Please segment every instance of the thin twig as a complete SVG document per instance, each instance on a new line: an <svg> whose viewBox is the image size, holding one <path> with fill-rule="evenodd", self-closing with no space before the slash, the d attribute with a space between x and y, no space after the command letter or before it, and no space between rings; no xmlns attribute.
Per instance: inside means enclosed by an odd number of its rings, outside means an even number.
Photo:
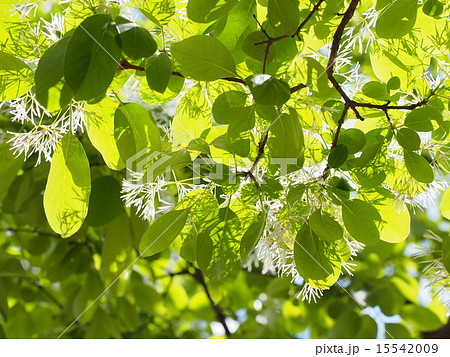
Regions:
<svg viewBox="0 0 450 357"><path fill-rule="evenodd" d="M40 292L44 295L52 302L56 305L57 305L60 310L62 310L64 309L64 305L59 302L50 292L39 283L35 281L28 277L27 276L27 281L34 286L38 288Z"/></svg>
<svg viewBox="0 0 450 357"><path fill-rule="evenodd" d="M0 231L4 232L19 233L30 233L39 235L43 236L47 236L56 238L60 238L60 235L53 233L39 231L38 229L20 228L0 228Z"/></svg>
<svg viewBox="0 0 450 357"><path fill-rule="evenodd" d="M345 121L346 116L349 108L349 105L346 104L344 107L337 125L335 135L334 135L330 151L336 147L342 127ZM330 169L328 163L323 172L322 177L324 180L327 177Z"/></svg>
<svg viewBox="0 0 450 357"><path fill-rule="evenodd" d="M260 143L258 145L258 153L256 158L252 166L249 171L245 173L245 178L251 177L254 178L254 176L253 174L260 160L264 154L265 145L266 145L268 138L269 131L267 131L264 136Z"/></svg>
<svg viewBox="0 0 450 357"><path fill-rule="evenodd" d="M334 69L335 63L337 59L341 40L346 26L350 21L354 15L357 6L360 0L352 0L349 6L344 14L340 23L338 26L334 35L330 52L328 63L326 70L328 78L335 88L339 93L344 100L347 106L351 107L357 118L363 121L364 119L358 111L355 105L345 92L334 76Z"/></svg>
<svg viewBox="0 0 450 357"><path fill-rule="evenodd" d="M197 281L201 284L210 302L216 314L218 320L222 325L225 331L225 333L228 338L232 335L230 331L226 322L226 318L222 310L213 300L210 294L202 273L199 269L196 269L195 272L194 276Z"/></svg>

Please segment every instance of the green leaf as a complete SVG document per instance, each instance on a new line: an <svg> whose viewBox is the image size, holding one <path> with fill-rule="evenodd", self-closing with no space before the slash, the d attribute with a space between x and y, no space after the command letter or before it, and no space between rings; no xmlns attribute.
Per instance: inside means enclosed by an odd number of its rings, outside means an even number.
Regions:
<svg viewBox="0 0 450 357"><path fill-rule="evenodd" d="M336 242L329 242L323 241L313 232L308 224L304 224L296 236L294 247L294 257L296 268L299 273L305 280L309 284L313 287L320 289L325 289L336 283L340 273L341 260Z"/></svg>
<svg viewBox="0 0 450 357"><path fill-rule="evenodd" d="M377 222L381 221L381 216L375 207L371 204L358 199L352 199L354 200L349 200L342 203L342 215L345 227L352 237L361 242L368 245L376 243L380 239L380 234L377 226Z"/></svg>
<svg viewBox="0 0 450 357"><path fill-rule="evenodd" d="M422 9L425 14L432 17L438 17L443 13L444 7L444 6L440 1L436 0L429 0L424 3L424 4Z"/></svg>
<svg viewBox="0 0 450 357"><path fill-rule="evenodd" d="M189 213L189 208L182 210L174 210L164 214L155 221L147 230L142 237L139 246L139 250L142 256L151 256L165 250L175 239L179 235L186 223Z"/></svg>
<svg viewBox="0 0 450 357"><path fill-rule="evenodd" d="M139 10L150 20L160 27L167 25L175 14L176 7L174 0L154 0L150 1L140 0L134 0L139 7Z"/></svg>
<svg viewBox="0 0 450 357"><path fill-rule="evenodd" d="M110 15L102 14L98 14L87 18L76 28L68 45L65 59L64 70L64 74L67 84L73 91L76 100L95 100L104 96L118 68L121 55L121 51L118 33L117 29Z"/></svg>
<svg viewBox="0 0 450 357"><path fill-rule="evenodd" d="M246 78L246 82L250 89L253 95L255 101L260 104L267 105L275 105L280 106L289 100L290 96L290 89L289 85L285 82L266 74L256 74L250 76Z"/></svg>
<svg viewBox="0 0 450 357"><path fill-rule="evenodd" d="M240 221L238 217L228 206L214 211L207 217L200 227L197 239L197 251L196 253L198 266L206 277L213 280L220 280L231 274L235 269L239 260L240 239Z"/></svg>
<svg viewBox="0 0 450 357"><path fill-rule="evenodd" d="M303 151L304 141L303 130L296 112L292 110L289 114L283 113L278 119L273 122L269 129L272 136L269 140L269 145L271 150L270 153L273 158L298 158Z"/></svg>
<svg viewBox="0 0 450 357"><path fill-rule="evenodd" d="M366 142L366 138L364 132L358 129L352 128L346 129L341 131L338 138L337 145L344 145L347 147L349 155L352 155L362 150Z"/></svg>
<svg viewBox="0 0 450 357"><path fill-rule="evenodd" d="M218 19L226 15L236 4L239 0L189 0L187 7L187 14L189 19L195 22L202 23L208 23Z"/></svg>
<svg viewBox="0 0 450 357"><path fill-rule="evenodd" d="M171 133L173 138L173 145L185 146L192 140L200 137L204 130L211 128L211 109L209 103L201 86L197 84L196 86L189 88L185 94L181 98L177 107L175 116L172 121Z"/></svg>
<svg viewBox="0 0 450 357"><path fill-rule="evenodd" d="M162 52L156 55L155 55L148 59L146 67L146 77L148 85L150 88L160 93L164 93L169 83L169 81L172 75L172 63L170 57L166 53Z"/></svg>
<svg viewBox="0 0 450 357"><path fill-rule="evenodd" d="M311 216L309 220L309 224L312 231L321 239L325 241L335 241L341 239L343 236L343 230L339 223L332 217L329 213L316 210Z"/></svg>
<svg viewBox="0 0 450 357"><path fill-rule="evenodd" d="M2 196L7 192L10 186L13 182L15 180L16 176L23 164L22 160L14 157L13 153L10 149L10 146L6 143L0 143L0 188L1 186L0 201L3 197Z"/></svg>
<svg viewBox="0 0 450 357"><path fill-rule="evenodd" d="M442 200L440 204L440 212L442 215L444 217L449 220L450 220L450 188L448 188L444 194L442 198Z"/></svg>
<svg viewBox="0 0 450 357"><path fill-rule="evenodd" d="M242 237L240 245L240 250L241 260L244 264L247 260L248 256L264 233L265 225L266 225L267 213L266 211L261 211Z"/></svg>
<svg viewBox="0 0 450 357"><path fill-rule="evenodd" d="M213 117L216 122L220 124L229 124L227 135L228 141L231 148L234 153L242 157L246 157L248 155L250 148L250 131L255 125L255 106L248 107L250 106L245 107L247 97L246 93L238 91L229 91L219 95L212 108Z"/></svg>
<svg viewBox="0 0 450 357"><path fill-rule="evenodd" d="M242 43L242 48L245 54L253 58L262 62L265 57L266 45L263 44L255 45L262 42L267 41L267 38L262 31L255 31L250 33L249 33ZM271 63L275 56L275 47L271 45L267 58L267 63Z"/></svg>
<svg viewBox="0 0 450 357"><path fill-rule="evenodd" d="M400 88L401 82L399 77L395 76L389 79L387 83L387 89L390 90L397 90Z"/></svg>
<svg viewBox="0 0 450 357"><path fill-rule="evenodd" d="M121 184L116 179L111 176L103 176L93 180L92 185L87 218L86 219L87 224L95 227L104 225L116 217L119 213L123 211L123 203L120 196L121 194Z"/></svg>
<svg viewBox="0 0 450 357"><path fill-rule="evenodd" d="M250 145L251 135L249 130L244 128L249 125L248 123L251 119L252 114L254 118L254 107L248 107L246 108L242 108L236 112L237 114L244 119L242 122L236 125L230 125L227 133L227 137L228 141L233 153L239 156L243 157L247 157L250 151Z"/></svg>
<svg viewBox="0 0 450 357"><path fill-rule="evenodd" d="M306 188L305 184L295 184L297 185L290 186L286 198L288 205L292 208L301 202L306 189Z"/></svg>
<svg viewBox="0 0 450 357"><path fill-rule="evenodd" d="M189 77L198 81L213 81L225 77L236 76L236 66L233 57L227 48L219 41L211 36L197 35L175 43L171 44L171 51L174 58L180 66L181 72L184 76Z"/></svg>
<svg viewBox="0 0 450 357"><path fill-rule="evenodd" d="M348 150L347 146L339 144L334 147L330 152L328 159L328 166L331 168L337 168L344 164L348 157Z"/></svg>
<svg viewBox="0 0 450 357"><path fill-rule="evenodd" d="M362 91L365 95L371 98L379 100L387 100L390 98L389 97L386 85L383 83L378 82L374 81L370 81L363 86Z"/></svg>
<svg viewBox="0 0 450 357"><path fill-rule="evenodd" d="M419 150L420 148L421 140L419 136L414 130L407 128L401 128L397 133L397 134L396 138L398 142L404 149L412 151Z"/></svg>
<svg viewBox="0 0 450 357"><path fill-rule="evenodd" d="M150 148L153 150L161 150L161 143L159 130L155 120L148 109L141 105L136 103L121 103L118 107L114 115L116 121L128 123L131 129L135 144L135 152L137 153L145 148ZM127 157L124 161L129 158Z"/></svg>
<svg viewBox="0 0 450 357"><path fill-rule="evenodd" d="M430 107L419 108L415 109L407 114L405 118L404 125L409 128L416 131L423 132L433 131L433 126L431 122L432 119L439 121L443 120L442 119L442 114L436 110Z"/></svg>
<svg viewBox="0 0 450 357"><path fill-rule="evenodd" d="M64 136L58 143L53 155L44 195L44 209L50 227L64 238L69 237L78 231L82 224L87 214L91 187L89 162L82 146L78 139L69 133Z"/></svg>
<svg viewBox="0 0 450 357"><path fill-rule="evenodd" d="M176 209L184 209L190 207L190 224L186 225L179 236L180 244L179 250L180 256L190 262L195 262L196 260L197 231L201 224L209 215L212 212L218 208L218 201L210 192L198 189L190 192L181 199L175 208Z"/></svg>
<svg viewBox="0 0 450 357"><path fill-rule="evenodd" d="M64 65L67 48L71 37L69 36L62 39L50 47L44 54L40 60L35 73L35 82L36 98L40 104L47 108L51 112L60 109L68 104L72 95L71 90L66 86L64 86L64 81L62 80L64 73Z"/></svg>
<svg viewBox="0 0 450 357"><path fill-rule="evenodd" d="M450 238L449 236L445 236L443 237L442 248L442 262L444 265L448 273L449 270L450 272Z"/></svg>
<svg viewBox="0 0 450 357"><path fill-rule="evenodd" d="M120 170L125 167L125 163L122 161L117 143L115 139L115 125L114 116L117 106L116 102L109 97L105 97L101 102L91 105L85 105L85 112L86 128L88 136L92 144L101 154L107 166L114 170Z"/></svg>
<svg viewBox="0 0 450 357"><path fill-rule="evenodd" d="M17 258L7 253L0 249L0 277L25 277L25 272L21 264Z"/></svg>
<svg viewBox="0 0 450 357"><path fill-rule="evenodd" d="M192 165L192 161L190 156L187 150L183 149L178 151L168 153L163 155L150 165L146 169L145 175L144 179L152 181L157 177L171 171L183 168L187 166Z"/></svg>
<svg viewBox="0 0 450 357"><path fill-rule="evenodd" d="M6 322L8 318L9 307L8 304L7 295L4 290L0 280L0 317L1 315ZM2 336L1 326L0 324L0 338L6 338L3 333L3 335Z"/></svg>
<svg viewBox="0 0 450 357"><path fill-rule="evenodd" d="M405 323L410 326L419 331L425 332L438 330L443 324L438 317L430 310L424 307L412 304L408 304L401 307L400 315Z"/></svg>
<svg viewBox="0 0 450 357"><path fill-rule="evenodd" d="M140 84L139 89L140 94L143 101L149 104L158 105L166 104L177 97L184 86L185 79L184 78L172 75L169 79L166 90L162 93L156 91L150 88L146 80L141 80Z"/></svg>
<svg viewBox="0 0 450 357"><path fill-rule="evenodd" d="M239 122L235 116L235 110L238 109L244 108L246 103L247 98L247 94L245 92L237 91L228 91L219 95L215 101L212 107L212 113L215 121L220 124L230 124ZM253 126L254 124L254 117L253 119Z"/></svg>
<svg viewBox="0 0 450 357"><path fill-rule="evenodd" d="M415 179L420 182L426 183L430 183L434 181L434 173L427 160L422 156L412 151L404 150L404 158L406 167L411 176Z"/></svg>
<svg viewBox="0 0 450 357"><path fill-rule="evenodd" d="M123 213L110 222L106 227L104 236L105 238L102 248L102 261L101 270L104 276L107 284L112 282L119 277L134 259L135 249L130 221L126 213L123 210Z"/></svg>
<svg viewBox="0 0 450 357"><path fill-rule="evenodd" d="M13 55L0 51L0 102L14 99L19 97L26 93L31 87L33 83L32 80L32 71L25 63Z"/></svg>
<svg viewBox="0 0 450 357"><path fill-rule="evenodd" d="M115 20L120 36L123 52L132 59L139 59L149 57L153 55L157 49L157 44L148 30L138 26L132 22L119 16ZM119 18L121 19L119 23Z"/></svg>
<svg viewBox="0 0 450 357"><path fill-rule="evenodd" d="M380 37L389 39L400 38L409 33L413 28L415 24L417 15L417 0L396 0L393 2L388 4L387 8L383 10L377 20L375 27L376 34Z"/></svg>
<svg viewBox="0 0 450 357"><path fill-rule="evenodd" d="M411 218L408 210L402 202L401 205L394 201L382 202L375 205L375 206L379 213L383 222L380 228L380 239L390 243L398 243L406 240L409 235L410 231Z"/></svg>
<svg viewBox="0 0 450 357"><path fill-rule="evenodd" d="M267 16L270 23L280 34L285 35L291 35L296 31L300 21L299 0L268 0Z"/></svg>

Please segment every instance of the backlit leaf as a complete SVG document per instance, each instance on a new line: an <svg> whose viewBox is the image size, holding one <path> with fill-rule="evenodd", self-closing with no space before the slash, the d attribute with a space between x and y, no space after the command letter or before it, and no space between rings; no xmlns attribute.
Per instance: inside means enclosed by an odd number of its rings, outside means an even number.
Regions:
<svg viewBox="0 0 450 357"><path fill-rule="evenodd" d="M380 235L377 224L381 220L381 216L375 207L371 204L359 199L352 199L354 200L349 200L342 203L342 215L345 227L352 237L365 244L374 244L380 239Z"/></svg>
<svg viewBox="0 0 450 357"><path fill-rule="evenodd" d="M144 234L139 245L139 250L142 256L150 256L158 253L168 248L182 230L188 217L189 212L189 208L182 210L176 210L166 213L153 222Z"/></svg>
<svg viewBox="0 0 450 357"><path fill-rule="evenodd" d="M44 195L44 208L47 219L52 229L64 238L69 237L78 231L82 224L87 214L91 187L89 163L82 145L77 138L68 133L59 142L53 155Z"/></svg>
<svg viewBox="0 0 450 357"><path fill-rule="evenodd" d="M105 94L119 66L119 62L121 54L120 42L117 29L110 15L102 14L98 14L87 18L75 30L68 44L65 60L64 69L64 74L67 85L72 89L76 100L97 100L102 98Z"/></svg>
<svg viewBox="0 0 450 357"><path fill-rule="evenodd" d="M226 47L218 40L210 36L199 35L191 37L179 42L172 44L171 51L174 58L180 66L180 70L183 75L199 81L213 81L225 77L232 77L236 75L236 69L234 59Z"/></svg>

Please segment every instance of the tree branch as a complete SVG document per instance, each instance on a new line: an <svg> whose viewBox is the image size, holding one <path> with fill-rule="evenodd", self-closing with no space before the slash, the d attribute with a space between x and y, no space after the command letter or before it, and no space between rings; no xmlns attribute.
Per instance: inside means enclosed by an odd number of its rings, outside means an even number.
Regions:
<svg viewBox="0 0 450 357"><path fill-rule="evenodd" d="M318 2L298 27L295 32L291 35L284 35L276 37L271 37L263 27L254 13L253 16L264 35L267 37L267 40L256 43L254 45L259 45L266 44L263 61L263 68L262 73L266 73L268 55L272 44L283 39L291 37L291 38L298 37L301 31L314 14L319 8L324 1L325 0L319 0Z"/></svg>
<svg viewBox="0 0 450 357"><path fill-rule="evenodd" d="M44 286L28 277L27 276L27 281L32 285L38 288L39 290L43 295L47 297L47 299L54 303L60 310L64 310L64 306L47 290Z"/></svg>
<svg viewBox="0 0 450 357"><path fill-rule="evenodd" d="M252 166L249 171L245 173L245 178L250 177L254 178L254 176L253 174L258 164L258 163L264 154L265 145L266 145L268 138L269 131L267 131L258 146L258 154Z"/></svg>
<svg viewBox="0 0 450 357"><path fill-rule="evenodd" d="M223 312L221 308L216 304L214 302L210 294L202 273L199 269L195 269L195 274L193 274L193 276L202 286L216 314L218 320L222 325L228 338L232 335L227 325L226 321L226 317Z"/></svg>
<svg viewBox="0 0 450 357"><path fill-rule="evenodd" d="M338 139L340 134L340 132L345 121L346 116L349 109L349 105L346 104L343 110L340 118L337 125L335 134L333 140L330 150L330 151L337 146ZM325 168L323 173L322 176L323 179L326 179L330 169L329 165L327 164L326 168Z"/></svg>
<svg viewBox="0 0 450 357"><path fill-rule="evenodd" d="M0 228L0 231L6 232L19 233L30 233L39 235L43 236L47 236L56 238L60 238L60 235L53 233L39 231L38 229L18 228Z"/></svg>
<svg viewBox="0 0 450 357"><path fill-rule="evenodd" d="M364 119L360 114L356 108L355 104L348 96L343 89L334 76L334 69L335 63L337 59L341 40L346 26L350 21L354 15L354 13L359 2L359 0L352 0L349 6L344 14L340 23L334 35L330 52L328 63L326 70L328 78L335 88L339 93L344 100L347 106L351 108L355 114L357 118L363 121Z"/></svg>
<svg viewBox="0 0 450 357"><path fill-rule="evenodd" d="M147 70L143 67L130 64L127 60L123 59L120 62L119 70L123 70L130 69L140 71L144 71ZM222 80L237 83L247 86L247 84L244 79L240 78L232 77L225 77L220 79ZM291 88L290 87L290 92L293 93L301 89L306 87L306 85L301 83L301 84L295 86ZM174 71L171 75L179 77L181 78L185 78L185 76L179 72Z"/></svg>

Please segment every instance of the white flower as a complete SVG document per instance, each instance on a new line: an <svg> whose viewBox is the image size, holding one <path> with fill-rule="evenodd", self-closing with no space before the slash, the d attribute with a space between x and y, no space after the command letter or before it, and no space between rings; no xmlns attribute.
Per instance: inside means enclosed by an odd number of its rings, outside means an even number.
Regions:
<svg viewBox="0 0 450 357"><path fill-rule="evenodd" d="M302 289L298 295L297 298L298 298L302 297L302 301L307 300L309 304L313 300L315 304L316 303L318 299L322 297L323 295L323 290L315 288L306 283L305 283Z"/></svg>
<svg viewBox="0 0 450 357"><path fill-rule="evenodd" d="M41 122L44 116L51 117L51 114L36 100L35 96L31 91L24 95L24 96L10 101L9 103L11 118L12 121L21 122L19 123L23 124L27 122L37 125Z"/></svg>
<svg viewBox="0 0 450 357"><path fill-rule="evenodd" d="M7 142L11 144L14 155L19 156L24 153L25 160L35 153L37 153L38 157L36 165L40 165L43 156L46 161L50 161L53 153L58 142L64 135L66 131L57 125L53 124L51 125L41 125L28 132L19 133L9 132L8 133L14 136Z"/></svg>
<svg viewBox="0 0 450 357"><path fill-rule="evenodd" d="M56 42L60 40L64 31L64 15L60 13L55 13L57 14L51 14L51 21L47 21L43 19L42 20L44 24L43 29L42 31L44 35L51 44Z"/></svg>
<svg viewBox="0 0 450 357"><path fill-rule="evenodd" d="M191 191L201 189L205 189L205 185L196 185L178 182L178 181L171 182L165 181L164 175L159 176L152 182L143 182L144 173L139 173L128 170L129 179L124 179L122 185L121 197L125 202L126 207L136 206L137 212L142 219L153 221L157 214L164 213L170 210L175 206L176 202L169 202L171 195L166 197L165 193L169 185L175 184L178 190L178 200ZM157 207L156 202L158 201L161 204Z"/></svg>
<svg viewBox="0 0 450 357"><path fill-rule="evenodd" d="M72 114L72 133L75 134L75 133L78 129L82 132L84 132L85 121L84 112L84 102L75 102L75 100L72 104L71 108Z"/></svg>
<svg viewBox="0 0 450 357"><path fill-rule="evenodd" d="M351 263L347 261L347 262L342 263L341 266L342 269L341 274L344 274L344 270L348 275L353 276L354 268L355 267L358 265L354 263Z"/></svg>
<svg viewBox="0 0 450 357"><path fill-rule="evenodd" d="M434 294L433 299L438 298L448 311L447 315L450 315L450 278L449 273L442 262L441 256L430 260L421 261L422 264L427 264L423 271L425 278L429 281L428 286L432 288ZM423 245L419 245L412 257L418 258L442 252L439 250L434 250ZM439 243L442 243L442 238L430 230L428 230L424 236L424 238L431 239Z"/></svg>
<svg viewBox="0 0 450 357"><path fill-rule="evenodd" d="M32 12L32 16L36 16L36 12L39 6L40 1L30 2L27 0L22 4L16 4L12 6L14 6L14 10L12 14L19 13L20 13L21 18L22 22L25 17L27 17Z"/></svg>
<svg viewBox="0 0 450 357"><path fill-rule="evenodd" d="M133 172L132 175L135 177L129 180L125 179L124 178L122 186L122 199L124 200L127 207L133 206L137 208L137 212L142 219L154 221L157 211L155 204L155 198L159 197L166 184L163 174L156 179L156 182L141 183L144 173L137 173Z"/></svg>

